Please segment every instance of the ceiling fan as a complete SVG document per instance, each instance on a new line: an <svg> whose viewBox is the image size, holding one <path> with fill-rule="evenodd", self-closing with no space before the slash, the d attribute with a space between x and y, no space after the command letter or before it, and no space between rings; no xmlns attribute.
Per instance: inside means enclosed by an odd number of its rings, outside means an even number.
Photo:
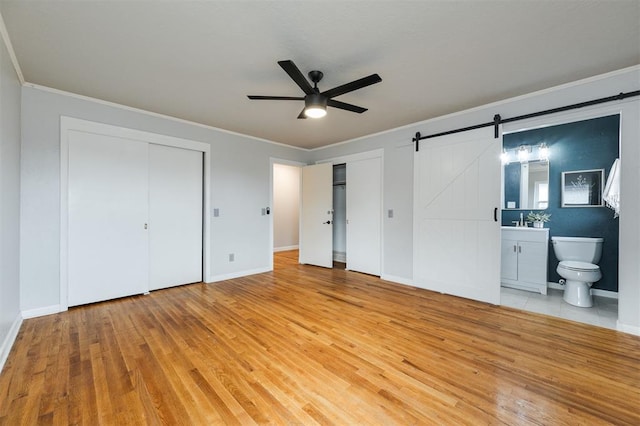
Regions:
<svg viewBox="0 0 640 426"><path fill-rule="evenodd" d="M325 116L327 106L341 109L358 113L362 113L368 110L358 106L335 100L333 98L365 87L383 81L378 74L373 74L340 86L321 92L319 90L317 85L323 77L322 71L313 70L308 73L309 78L313 84L313 88L311 85L291 59L277 62L291 78L305 93L305 97L247 95L248 98L254 100L305 100L305 107L297 118L304 119L308 117L313 118L319 118Z"/></svg>

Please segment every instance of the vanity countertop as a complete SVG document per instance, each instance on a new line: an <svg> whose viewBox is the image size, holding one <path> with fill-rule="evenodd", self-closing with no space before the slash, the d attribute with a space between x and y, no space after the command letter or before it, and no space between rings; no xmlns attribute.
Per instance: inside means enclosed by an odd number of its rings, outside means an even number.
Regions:
<svg viewBox="0 0 640 426"><path fill-rule="evenodd" d="M517 226L501 226L502 231L503 230L509 230L528 231L532 231L541 232L539 231L548 232L550 228L541 228L527 227L521 226L523 227Z"/></svg>

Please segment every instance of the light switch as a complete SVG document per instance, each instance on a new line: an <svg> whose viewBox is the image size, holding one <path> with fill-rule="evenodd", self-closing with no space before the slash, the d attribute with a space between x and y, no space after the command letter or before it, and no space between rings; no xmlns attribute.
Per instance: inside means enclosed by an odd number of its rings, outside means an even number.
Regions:
<svg viewBox="0 0 640 426"><path fill-rule="evenodd" d="M214 208L213 211L213 217L219 217L219 208Z"/></svg>
<svg viewBox="0 0 640 426"><path fill-rule="evenodd" d="M388 209L388 218L393 218L393 214L394 215L393 209Z"/></svg>

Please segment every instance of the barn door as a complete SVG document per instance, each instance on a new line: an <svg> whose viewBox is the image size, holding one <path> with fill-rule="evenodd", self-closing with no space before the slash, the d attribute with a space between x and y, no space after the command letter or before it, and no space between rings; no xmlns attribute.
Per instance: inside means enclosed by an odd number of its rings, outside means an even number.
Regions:
<svg viewBox="0 0 640 426"><path fill-rule="evenodd" d="M500 159L501 139L494 139L493 128L485 128L421 141L419 151L415 153L414 168L414 284L420 287L457 296L498 304L500 299L500 225L498 221L500 189Z"/></svg>

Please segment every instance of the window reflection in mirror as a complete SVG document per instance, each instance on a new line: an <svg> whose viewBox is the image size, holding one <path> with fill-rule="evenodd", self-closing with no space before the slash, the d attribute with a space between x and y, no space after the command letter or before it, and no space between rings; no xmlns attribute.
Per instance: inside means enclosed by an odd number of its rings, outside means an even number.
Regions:
<svg viewBox="0 0 640 426"><path fill-rule="evenodd" d="M504 190L503 209L528 209L532 210L541 209L547 209L549 201L549 161L539 160L532 161L515 162L504 165Z"/></svg>

